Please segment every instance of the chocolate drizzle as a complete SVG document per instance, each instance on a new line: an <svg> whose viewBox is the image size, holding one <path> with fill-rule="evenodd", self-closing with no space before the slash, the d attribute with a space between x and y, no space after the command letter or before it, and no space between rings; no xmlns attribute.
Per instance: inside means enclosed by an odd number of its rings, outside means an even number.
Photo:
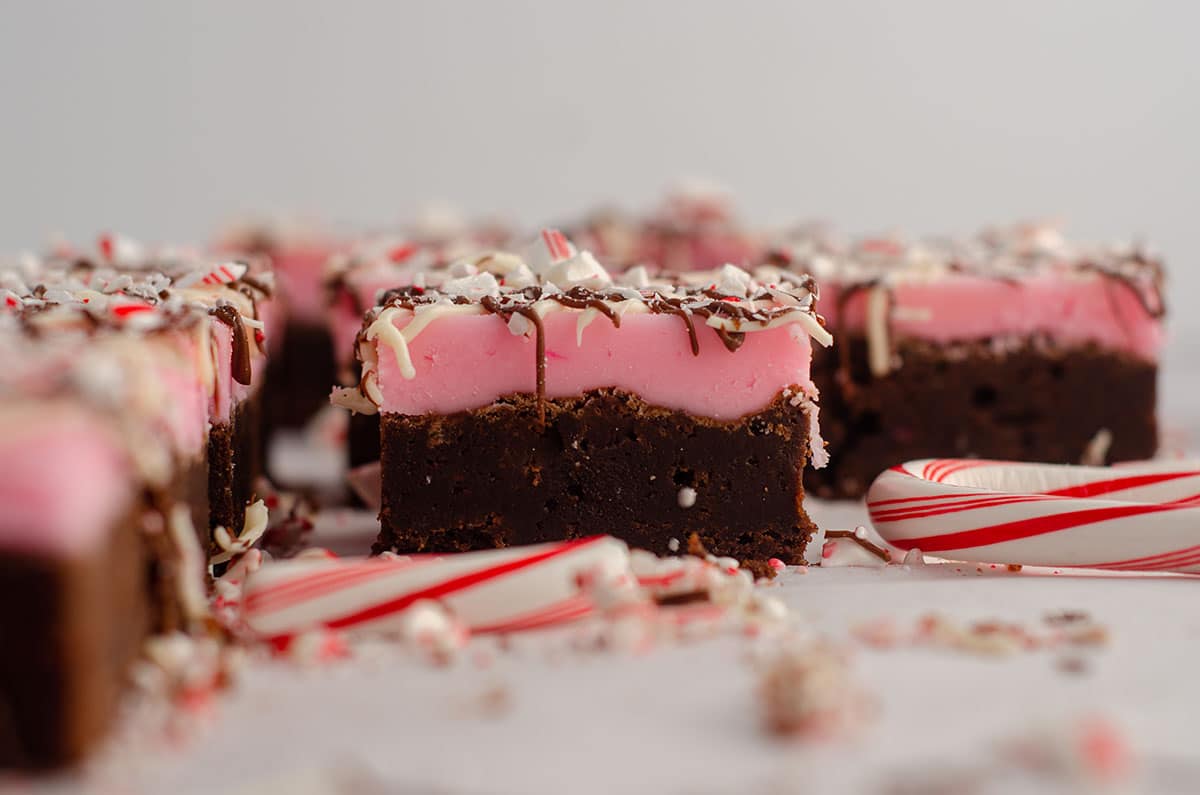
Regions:
<svg viewBox="0 0 1200 795"><path fill-rule="evenodd" d="M854 542L863 549L869 553L879 558L886 563L891 563L891 556L887 550L870 541L864 537L860 537L855 531L827 530L825 533L826 540L837 539L846 539Z"/></svg>
<svg viewBox="0 0 1200 795"><path fill-rule="evenodd" d="M717 328L716 333L729 352L736 352L745 341L745 334L740 332L729 332L722 328Z"/></svg>
<svg viewBox="0 0 1200 795"><path fill-rule="evenodd" d="M663 301L659 306L658 310L664 313L675 314L681 317L684 321L689 338L689 343L693 356L699 356L699 342L690 310Z"/></svg>
<svg viewBox="0 0 1200 795"><path fill-rule="evenodd" d="M539 423L545 424L545 375L546 365L544 325L541 317L532 303L506 303L504 297L484 296L480 301L480 305L489 312L500 316L509 322L514 314L525 318L533 327L535 335L536 379L536 391L538 406ZM527 288L534 290L538 288Z"/></svg>
<svg viewBox="0 0 1200 795"><path fill-rule="evenodd" d="M710 288L679 287L672 291L655 288L637 289L615 287L598 289L576 286L565 292L542 286L529 286L475 299L488 311L509 317L520 306L549 300L569 308L579 309L592 308L604 314L619 328L621 312L612 306L631 302L643 304L650 313L679 315L689 321L692 314L706 319L712 317L733 321L736 326L747 324L764 325L794 312L802 312L816 318L815 303L807 289L801 294L761 287L748 296L725 295ZM455 304L473 304L472 299L463 295L442 293L433 288L403 287L384 292L377 309L396 307L413 310L419 307L448 301ZM797 300L795 305L779 304L773 293L783 292ZM690 337L695 332L691 322L687 322ZM769 307L758 304L765 301L773 302ZM729 334L741 334L741 330L733 329ZM698 354L698 344L692 349ZM741 343L734 343L734 350Z"/></svg>
<svg viewBox="0 0 1200 795"><path fill-rule="evenodd" d="M212 315L232 329L232 375L235 381L245 386L250 386L252 377L251 362L250 337L239 310L231 304L223 303L209 311Z"/></svg>
<svg viewBox="0 0 1200 795"><path fill-rule="evenodd" d="M272 289L265 283L249 273L241 275L239 280L245 285L260 293L263 297L270 298L273 293ZM257 298L252 294L244 291L242 292L253 299ZM256 318L257 316L257 307L256 309Z"/></svg>
<svg viewBox="0 0 1200 795"><path fill-rule="evenodd" d="M620 328L620 317L609 304L599 298L585 287L577 286L555 297L559 303L570 308L583 309L595 309L611 321L616 328Z"/></svg>
<svg viewBox="0 0 1200 795"><path fill-rule="evenodd" d="M535 330L536 344L536 391L538 406L538 416L539 424L545 426L545 369L546 365L544 325L540 316L532 305L514 310L519 314L527 319L533 326Z"/></svg>
<svg viewBox="0 0 1200 795"><path fill-rule="evenodd" d="M1166 309L1163 293L1164 274L1161 263L1146 256L1139 251L1135 251L1128 260L1144 273L1149 273L1149 278L1140 282L1131 275L1120 269L1095 263L1087 260L1079 265L1079 269L1097 273L1128 289L1137 299L1148 316L1158 319L1165 317Z"/></svg>

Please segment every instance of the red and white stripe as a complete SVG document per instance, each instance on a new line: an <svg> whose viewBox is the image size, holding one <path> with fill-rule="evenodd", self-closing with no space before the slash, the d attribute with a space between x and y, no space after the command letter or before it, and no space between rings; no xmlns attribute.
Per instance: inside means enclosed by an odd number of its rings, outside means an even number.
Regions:
<svg viewBox="0 0 1200 795"><path fill-rule="evenodd" d="M219 285L232 283L243 277L248 269L246 264L234 261L217 264L200 279L200 283L207 285Z"/></svg>
<svg viewBox="0 0 1200 795"><path fill-rule="evenodd" d="M107 310L111 317L126 323L135 319L148 318L154 315L156 309L154 305L143 302L130 300L111 300L107 306Z"/></svg>
<svg viewBox="0 0 1200 795"><path fill-rule="evenodd" d="M143 246L135 240L126 236L112 233L105 233L98 238L97 245L101 258L106 262L110 263L131 264L144 258Z"/></svg>
<svg viewBox="0 0 1200 795"><path fill-rule="evenodd" d="M867 503L873 526L886 541L902 549L916 549L942 557L979 562L1114 569L1200 572L1200 462L1158 462L1112 467L1090 467L960 459L931 459L909 462L880 474L868 492Z"/></svg>
<svg viewBox="0 0 1200 795"><path fill-rule="evenodd" d="M395 631L403 611L424 599L440 602L471 632L510 632L561 623L590 614L594 606L581 585L581 575L617 578L629 572L629 551L624 543L605 535L572 541L442 556L425 555L408 558L336 559L302 559L265 564L247 578L243 599L243 617L247 626L262 639L275 641L317 628L384 632Z"/></svg>
<svg viewBox="0 0 1200 795"><path fill-rule="evenodd" d="M541 231L541 241L549 255L551 263L557 263L567 260L574 256L575 252L573 247L565 235L560 230L547 228Z"/></svg>

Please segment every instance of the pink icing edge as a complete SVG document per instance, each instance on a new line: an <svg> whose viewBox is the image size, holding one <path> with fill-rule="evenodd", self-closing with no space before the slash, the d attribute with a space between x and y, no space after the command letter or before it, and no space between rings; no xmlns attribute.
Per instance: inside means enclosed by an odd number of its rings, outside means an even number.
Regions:
<svg viewBox="0 0 1200 795"><path fill-rule="evenodd" d="M131 506L134 495L132 469L114 435L108 433L102 420L77 407L66 410L0 416L0 506L0 549L34 555L82 555L95 546Z"/></svg>
<svg viewBox="0 0 1200 795"><path fill-rule="evenodd" d="M727 350L714 330L696 319L700 354L693 356L687 331L679 317L659 314L626 314L619 329L600 315L583 330L582 346L576 342L578 311L559 311L546 315L546 397L573 397L593 388L617 388L637 395L652 405L718 420L732 420L765 409L785 388L796 387L807 394L816 394L810 379L811 344L808 335L796 324L747 333L744 344L735 353ZM408 346L416 377L403 379L391 348L378 344L378 374L383 412L409 415L454 413L483 407L506 395L536 392L536 350L533 334L514 335L502 319L493 315L452 315L432 321ZM404 327L412 316L404 313L397 317L396 327Z"/></svg>
<svg viewBox="0 0 1200 795"><path fill-rule="evenodd" d="M234 380L232 372L232 350L233 330L227 325L213 317L210 321L212 328L212 337L216 353L214 365L215 384L208 403L209 419L215 423L225 423L230 420L234 406L247 399L261 387L265 375L266 359L255 343L251 342L251 385L243 385Z"/></svg>
<svg viewBox="0 0 1200 795"><path fill-rule="evenodd" d="M360 269L347 274L342 289L337 292L329 309L328 326L334 347L336 363L340 370L347 368L353 360L355 339L362 327L363 315L356 307L373 307L379 295L386 290L406 286L412 283L413 272L406 267L391 264Z"/></svg>
<svg viewBox="0 0 1200 795"><path fill-rule="evenodd" d="M131 503L135 475L117 439L109 432L103 418L89 414L82 406L59 410L15 415L0 414L0 507L0 548L35 554L72 554L92 547ZM168 361L155 368L159 386L165 391L168 409L162 413L160 431L170 436L174 447L186 456L202 452L209 423L228 422L235 404L248 398L261 382L266 357L256 354L252 360L254 375L252 386L243 386L232 379L232 329L212 318L212 331L216 352L214 389L210 394L193 366L198 352L193 333L175 333L171 342L179 353L178 367Z"/></svg>
<svg viewBox="0 0 1200 795"><path fill-rule="evenodd" d="M272 259L276 276L282 295L287 303L289 316L319 325L326 309L325 269L329 259L340 247L332 241L303 246L286 246L273 254Z"/></svg>
<svg viewBox="0 0 1200 795"><path fill-rule="evenodd" d="M946 343L1009 336L1022 337L1042 333L1065 345L1095 343L1105 348L1129 353L1155 362L1165 340L1161 319L1149 315L1132 289L1119 281L1095 274L1071 276L1048 273L1009 282L964 274L951 274L934 280L902 282L892 287L893 304L889 329L896 336ZM847 299L840 315L837 307L839 287L834 280L822 280L820 308L835 333L864 328L867 296L864 290Z"/></svg>
<svg viewBox="0 0 1200 795"><path fill-rule="evenodd" d="M204 446L206 429L209 418L208 396L194 369L183 366L164 366L157 369L159 382L168 395L165 421L167 425L165 429L171 436L174 447L186 455L198 454ZM184 357L184 363L195 362L195 342L190 336L180 335L178 347Z"/></svg>

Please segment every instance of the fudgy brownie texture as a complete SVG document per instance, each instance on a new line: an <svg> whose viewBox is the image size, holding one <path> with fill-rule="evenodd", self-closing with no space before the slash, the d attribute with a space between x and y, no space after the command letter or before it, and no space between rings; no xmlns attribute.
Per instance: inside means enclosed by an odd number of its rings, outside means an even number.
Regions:
<svg viewBox="0 0 1200 795"><path fill-rule="evenodd" d="M71 558L49 558L13 554L0 556L0 633L5 649L0 655L0 768L48 769L78 761L105 732L114 714L129 663L135 658L154 621L149 601L152 573L139 517L133 516L119 525L94 554Z"/></svg>
<svg viewBox="0 0 1200 795"><path fill-rule="evenodd" d="M254 492L255 482L262 471L262 454L260 429L260 394L234 405L229 422L215 425L210 430L208 449L208 479L209 527L224 526L236 535L243 526L246 506ZM215 551L210 540L204 546L210 552Z"/></svg>
<svg viewBox="0 0 1200 795"><path fill-rule="evenodd" d="M879 472L904 461L932 457L974 457L1056 463L1079 463L1089 444L1104 428L1112 435L1107 462L1150 458L1157 450L1156 391L1157 367L1153 363L1093 345L1064 348L1042 339L1030 339L1014 345L990 340L939 346L920 341L903 341L898 344L899 367L879 378L869 373L866 338L844 333L838 336L838 349L815 351L812 374L821 394L821 432L830 449L830 466L805 473L808 492L821 497L852 498L861 496Z"/></svg>
<svg viewBox="0 0 1200 795"><path fill-rule="evenodd" d="M378 414L356 414L351 415L348 433L348 448L349 464L352 468L380 460L381 451L380 442L380 419Z"/></svg>
<svg viewBox="0 0 1200 795"><path fill-rule="evenodd" d="M264 389L265 399L264 426L267 436L276 429L301 427L315 414L329 404L330 386L336 382L334 349L331 336L324 325L300 322L289 322L283 330L285 344L274 349L268 359Z"/></svg>
<svg viewBox="0 0 1200 795"><path fill-rule="evenodd" d="M378 414L352 413L349 420L347 435L347 445L348 465L351 469L381 460L380 418ZM362 506L363 502L357 495L351 494L348 499L352 505ZM355 380L359 377L359 367L355 366Z"/></svg>
<svg viewBox="0 0 1200 795"><path fill-rule="evenodd" d="M539 542L610 533L637 547L663 553L672 537L684 542L694 532L712 553L730 556L761 572L771 556L789 563L802 563L804 547L815 527L803 510L802 472L809 455L807 413L782 395L760 412L727 423L648 405L634 395L615 390L594 390L578 398L545 400L545 422L540 424L538 401L533 395L516 395L481 409L442 416L384 414L381 421L383 485L381 532L375 551L450 552Z"/></svg>

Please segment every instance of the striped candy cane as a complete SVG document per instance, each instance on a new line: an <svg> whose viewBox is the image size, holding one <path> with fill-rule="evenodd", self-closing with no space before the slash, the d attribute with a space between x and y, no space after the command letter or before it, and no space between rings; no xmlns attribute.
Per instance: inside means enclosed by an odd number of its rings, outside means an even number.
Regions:
<svg viewBox="0 0 1200 795"><path fill-rule="evenodd" d="M1013 564L1158 571L1200 572L1200 462L1158 462L1116 467L1089 467L959 459L931 459L909 462L886 471L870 486L867 501L872 523L882 537L895 546L961 560Z"/></svg>
<svg viewBox="0 0 1200 795"><path fill-rule="evenodd" d="M564 234L556 229L542 229L541 234L541 240L547 251L552 263L560 262L571 258L575 253L572 246Z"/></svg>
<svg viewBox="0 0 1200 795"><path fill-rule="evenodd" d="M627 545L611 537L600 536L572 541L441 556L431 555L397 558L292 560L266 564L247 578L243 600L243 619L252 632L263 639L275 642L318 628L389 632L399 627L403 611L420 601L435 600L446 606L455 617L475 633L520 631L569 621L589 614L594 606L580 585L580 575L620 578L631 570Z"/></svg>
<svg viewBox="0 0 1200 795"><path fill-rule="evenodd" d="M108 233L100 235L96 243L102 259L110 263L129 264L140 260L145 256L141 244L131 238L117 234Z"/></svg>
<svg viewBox="0 0 1200 795"><path fill-rule="evenodd" d="M212 286L232 283L243 277L249 269L245 263L233 261L218 264L200 278L200 283Z"/></svg>

